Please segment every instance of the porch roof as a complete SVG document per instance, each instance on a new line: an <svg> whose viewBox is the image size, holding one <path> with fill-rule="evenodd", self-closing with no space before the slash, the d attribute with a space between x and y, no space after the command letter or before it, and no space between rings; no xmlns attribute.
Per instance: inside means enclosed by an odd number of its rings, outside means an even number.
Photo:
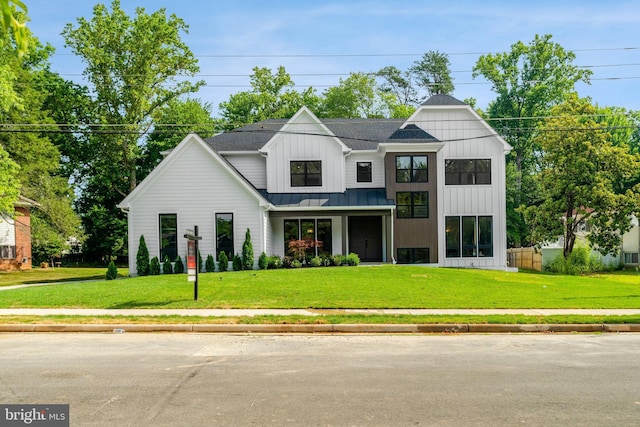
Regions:
<svg viewBox="0 0 640 427"><path fill-rule="evenodd" d="M342 193L268 193L264 190L259 191L277 210L284 209L299 209L303 210L324 209L330 210L339 209L352 209L356 210L369 209L393 209L395 206L395 201L387 198L385 189L382 188L378 189L348 189Z"/></svg>

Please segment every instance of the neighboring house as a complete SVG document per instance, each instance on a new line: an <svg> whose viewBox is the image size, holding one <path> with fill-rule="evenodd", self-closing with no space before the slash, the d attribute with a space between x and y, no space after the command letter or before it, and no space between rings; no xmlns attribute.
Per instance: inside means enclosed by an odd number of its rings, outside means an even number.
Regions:
<svg viewBox="0 0 640 427"><path fill-rule="evenodd" d="M632 218L631 229L623 235L622 248L622 261L625 266L640 266L640 226L638 218L634 216Z"/></svg>
<svg viewBox="0 0 640 427"><path fill-rule="evenodd" d="M323 246L311 250L319 255L357 253L363 262L390 262L430 264L449 267L506 268L505 155L511 148L471 107L448 95L437 95L427 100L409 119L320 119L304 106L289 120L267 120L204 140L194 134L188 135L119 205L128 215L130 273L136 273L135 259L140 238L143 234L151 256L175 258L186 251L185 231L197 225L202 239L199 246L202 256L240 253L246 229L250 229L255 257L261 253L287 255L289 241L299 239L320 240Z"/></svg>
<svg viewBox="0 0 640 427"><path fill-rule="evenodd" d="M30 209L38 203L21 196L15 204L15 213L11 215L0 213L0 271L5 271L19 269L30 269L32 266L31 243L31 232Z"/></svg>

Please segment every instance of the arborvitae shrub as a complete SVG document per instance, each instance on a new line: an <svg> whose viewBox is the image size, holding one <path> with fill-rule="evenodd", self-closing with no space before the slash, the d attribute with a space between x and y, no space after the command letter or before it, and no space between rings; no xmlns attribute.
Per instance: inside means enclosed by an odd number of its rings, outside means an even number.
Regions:
<svg viewBox="0 0 640 427"><path fill-rule="evenodd" d="M178 256L175 262L174 267L174 273L179 274L185 273L184 272L184 264L180 256Z"/></svg>
<svg viewBox="0 0 640 427"><path fill-rule="evenodd" d="M170 260L168 256L165 256L164 262L162 267L163 273L164 274L173 274L173 268Z"/></svg>
<svg viewBox="0 0 640 427"><path fill-rule="evenodd" d="M269 259L265 252L262 252L259 257L258 262L258 264L259 268L263 270L268 268L269 260Z"/></svg>
<svg viewBox="0 0 640 427"><path fill-rule="evenodd" d="M243 269L248 270L252 270L254 266L254 257L252 244L251 239L250 231L248 228L245 235L245 240L242 247L242 265Z"/></svg>
<svg viewBox="0 0 640 427"><path fill-rule="evenodd" d="M136 267L138 276L144 276L149 275L149 253L145 241L143 234L140 237L138 250L136 256Z"/></svg>
<svg viewBox="0 0 640 427"><path fill-rule="evenodd" d="M117 277L118 272L114 262L113 260L109 263L108 268L106 274L106 280L115 280Z"/></svg>
<svg viewBox="0 0 640 427"><path fill-rule="evenodd" d="M214 272L215 270L215 262L212 255L210 254L209 254L206 259L205 264L205 268L207 272Z"/></svg>
<svg viewBox="0 0 640 427"><path fill-rule="evenodd" d="M243 265L242 258L237 254L235 254L232 262L233 270L235 271L239 271L243 270Z"/></svg>
<svg viewBox="0 0 640 427"><path fill-rule="evenodd" d="M159 275L160 273L160 264L159 260L157 256L154 256L151 260L149 264L149 274L152 275Z"/></svg>
<svg viewBox="0 0 640 427"><path fill-rule="evenodd" d="M219 256L218 257L218 268L220 272L224 272L228 270L228 264L229 262L228 257L224 251L221 251Z"/></svg>
<svg viewBox="0 0 640 427"><path fill-rule="evenodd" d="M202 270L203 260L201 256L200 250L198 248L197 255L197 266L198 272L199 274Z"/></svg>

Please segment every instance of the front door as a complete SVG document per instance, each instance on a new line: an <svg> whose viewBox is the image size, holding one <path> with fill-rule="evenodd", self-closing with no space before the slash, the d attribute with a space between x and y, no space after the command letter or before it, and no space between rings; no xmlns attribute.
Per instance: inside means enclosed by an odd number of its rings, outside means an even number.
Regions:
<svg viewBox="0 0 640 427"><path fill-rule="evenodd" d="M352 216L348 218L349 230L349 251L357 254L362 262L378 262L382 261L382 217L358 216Z"/></svg>

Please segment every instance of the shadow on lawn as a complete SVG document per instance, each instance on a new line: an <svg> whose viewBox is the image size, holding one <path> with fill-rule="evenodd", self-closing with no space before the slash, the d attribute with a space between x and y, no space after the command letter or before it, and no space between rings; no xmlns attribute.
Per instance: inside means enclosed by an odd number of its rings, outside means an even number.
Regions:
<svg viewBox="0 0 640 427"><path fill-rule="evenodd" d="M176 300L172 300L160 302L136 301L129 301L123 302L109 306L107 309L122 309L145 308L177 308L169 306L176 303L187 303L193 301L192 299L178 299Z"/></svg>

